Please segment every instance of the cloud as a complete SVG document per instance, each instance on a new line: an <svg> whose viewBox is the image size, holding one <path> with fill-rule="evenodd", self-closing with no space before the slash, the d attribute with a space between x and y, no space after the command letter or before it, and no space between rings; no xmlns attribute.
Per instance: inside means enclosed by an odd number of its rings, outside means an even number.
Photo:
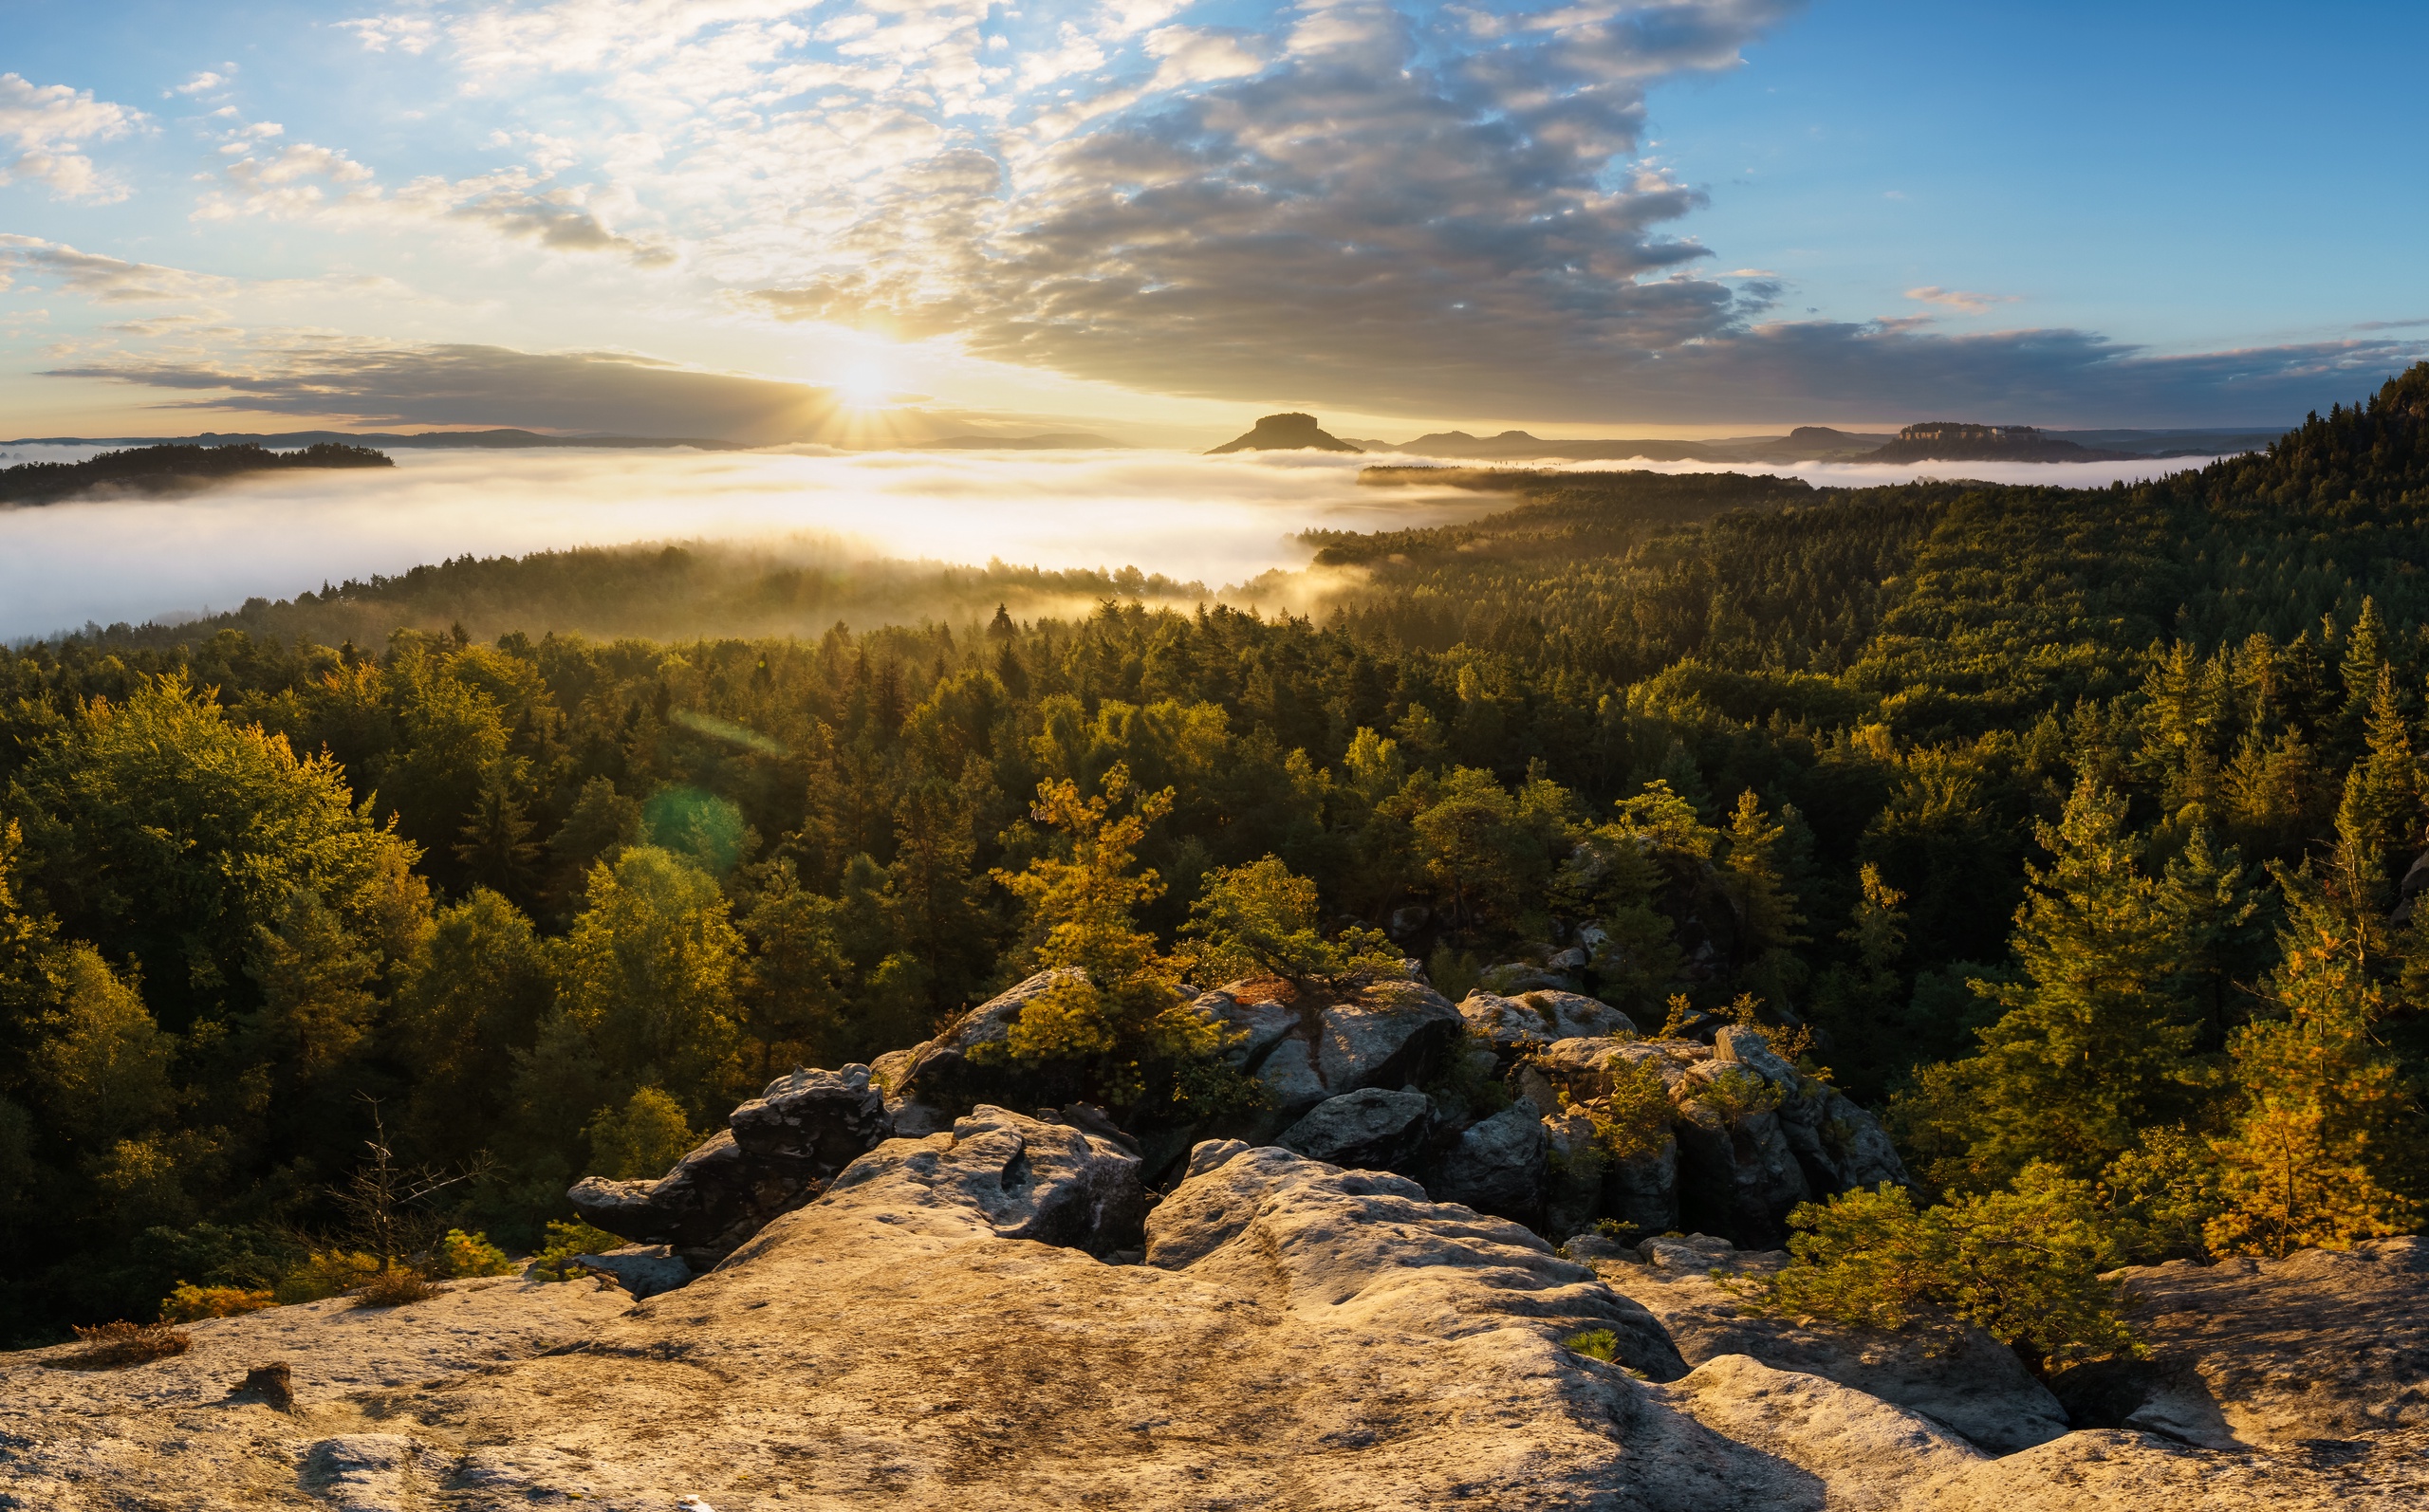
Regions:
<svg viewBox="0 0 2429 1512"><path fill-rule="evenodd" d="M748 376L696 371L622 352L530 353L482 344L412 345L301 339L230 361L129 357L52 369L46 376L106 380L208 396L171 401L163 408L266 412L388 425L442 426L515 426L550 431L697 436L765 443L814 439L831 430L841 407L830 390Z"/></svg>
<svg viewBox="0 0 2429 1512"><path fill-rule="evenodd" d="M135 130L145 119L141 113L64 85L35 85L17 73L0 73L0 141L13 141L17 157L0 167L0 186L18 179L47 184L59 198L112 202L125 198L128 190L99 171L83 151L84 141L115 139Z"/></svg>
<svg viewBox="0 0 2429 1512"><path fill-rule="evenodd" d="M104 304L187 300L224 296L240 286L235 280L158 265L135 262L82 251L66 245L13 233L0 233L0 267L55 280L57 288Z"/></svg>
<svg viewBox="0 0 2429 1512"><path fill-rule="evenodd" d="M2019 303L2023 296L1989 294L1948 289L1934 285L1907 289L1903 297L1918 302L1945 306L1969 314L1979 314L1999 304Z"/></svg>

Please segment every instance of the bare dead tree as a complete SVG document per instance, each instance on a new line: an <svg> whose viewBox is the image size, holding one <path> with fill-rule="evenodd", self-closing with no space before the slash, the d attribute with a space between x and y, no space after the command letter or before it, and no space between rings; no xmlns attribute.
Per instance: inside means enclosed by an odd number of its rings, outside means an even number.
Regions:
<svg viewBox="0 0 2429 1512"><path fill-rule="evenodd" d="M400 1260L428 1247L438 1238L443 1226L427 1209L428 1201L440 1191L483 1175L486 1167L479 1162L450 1173L429 1166L399 1167L385 1132L380 1098L358 1093L370 1111L375 1133L365 1143L369 1155L342 1185L328 1189L344 1215L347 1239L376 1257L384 1274Z"/></svg>

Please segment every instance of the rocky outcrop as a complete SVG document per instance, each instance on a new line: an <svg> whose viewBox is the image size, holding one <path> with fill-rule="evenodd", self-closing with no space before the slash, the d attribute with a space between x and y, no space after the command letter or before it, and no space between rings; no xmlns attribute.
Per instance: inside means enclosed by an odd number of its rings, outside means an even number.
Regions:
<svg viewBox="0 0 2429 1512"><path fill-rule="evenodd" d="M1473 992L1457 1005L1470 1033L1505 1052L1563 1040L1636 1035L1636 1026L1623 1012L1600 1001L1567 991L1538 990L1509 998L1480 991Z"/></svg>
<svg viewBox="0 0 2429 1512"><path fill-rule="evenodd" d="M2130 1316L2152 1348L2148 1359L2079 1366L2052 1383L2080 1424L2140 1430L2211 1448L2277 1447L2429 1429L2429 1238L2413 1236L2364 1243L2346 1251L2305 1250L2284 1260L2230 1259L2206 1266L2181 1261L2113 1273L2137 1301Z"/></svg>
<svg viewBox="0 0 2429 1512"><path fill-rule="evenodd" d="M1608 1286L1642 1305L1660 1321L1687 1362L1697 1367L1730 1356L1745 1356L1771 1369L1822 1378L1918 1414L1980 1450L2004 1455L2046 1442L2068 1431L2067 1418L2059 1402L2008 1349L1979 1330L1948 1323L1928 1333L1896 1336L1861 1332L1814 1321L1747 1315L1743 1297L1724 1283L1758 1282L1788 1261L1781 1251L1744 1253L1724 1240L1698 1234L1645 1241L1632 1252L1617 1251L1586 1257Z"/></svg>
<svg viewBox="0 0 2429 1512"><path fill-rule="evenodd" d="M582 1219L608 1232L646 1244L669 1244L674 1254L699 1270L714 1264L775 1217L810 1200L847 1164L889 1135L891 1121L868 1066L855 1064L835 1072L798 1070L769 1084L762 1096L734 1109L728 1127L690 1152L658 1180L584 1179L567 1193Z"/></svg>
<svg viewBox="0 0 2429 1512"><path fill-rule="evenodd" d="M910 1209L941 1209L959 1222L974 1214L997 1238L1029 1240L1102 1256L1139 1245L1145 1207L1137 1152L1111 1138L1066 1123L1019 1116L984 1105L945 1132L918 1140L892 1140L852 1165L833 1182L822 1203L831 1208L899 1214Z"/></svg>
<svg viewBox="0 0 2429 1512"><path fill-rule="evenodd" d="M1819 1374L1724 1352L1687 1365L1657 1314L1516 1225L1429 1201L1415 1183L1233 1141L1200 1145L1144 1228L1146 1263L1104 1263L1086 1250L1114 1237L1132 1158L1118 1140L1071 1125L988 1108L932 1136L886 1141L686 1289L642 1300L598 1282L463 1282L399 1309L324 1302L194 1324L189 1352L117 1372L51 1369L74 1346L0 1356L0 1506L57 1512L324 1506L384 1512L579 1503L611 1512L880 1504L970 1512L1014 1506L1272 1506L1369 1512L1471 1505L1634 1512L1865 1508L1916 1512L2115 1512L2126 1508L2393 1512L2429 1496L2429 1436L2400 1426L2291 1451L2211 1451L2136 1431L2078 1431L2002 1458L1987 1458L1927 1412ZM2266 1383L2316 1365L2255 1317L2234 1347L2254 1352L2246 1378ZM2411 1270L2380 1258L2368 1277L2330 1281L2349 1302L2398 1305ZM1651 1243L1638 1270L1688 1273L1726 1250L1694 1239ZM238 1392L250 1370L293 1361L291 1411Z"/></svg>
<svg viewBox="0 0 2429 1512"><path fill-rule="evenodd" d="M1414 1089L1393 1091L1370 1087L1322 1101L1278 1137L1276 1144L1310 1158L1344 1168L1409 1172L1424 1154L1433 1117L1432 1099Z"/></svg>
<svg viewBox="0 0 2429 1512"><path fill-rule="evenodd" d="M1429 1189L1441 1201L1460 1204L1480 1211L1506 1216L1532 1216L1540 1211L1544 1192L1548 1141L1543 1119L1531 1105L1521 1102L1468 1128L1441 1156Z"/></svg>

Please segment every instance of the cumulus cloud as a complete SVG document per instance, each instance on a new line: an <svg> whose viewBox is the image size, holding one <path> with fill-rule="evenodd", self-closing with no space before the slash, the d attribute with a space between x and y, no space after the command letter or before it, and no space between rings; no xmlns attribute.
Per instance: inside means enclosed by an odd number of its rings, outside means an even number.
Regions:
<svg viewBox="0 0 2429 1512"><path fill-rule="evenodd" d="M170 401L164 408L267 412L389 425L446 426L498 425L569 432L609 432L769 442L815 439L830 428L841 407L831 390L742 375L704 372L618 352L531 353L474 344L415 345L301 339L233 360L127 357L51 369L46 376L103 379L207 396Z"/></svg>
<svg viewBox="0 0 2429 1512"><path fill-rule="evenodd" d="M98 170L82 147L86 141L114 139L134 131L145 119L141 113L64 85L36 85L16 73L0 73L0 142L12 142L18 156L0 166L0 185L21 180L47 184L59 198L111 202L127 197L125 188Z"/></svg>

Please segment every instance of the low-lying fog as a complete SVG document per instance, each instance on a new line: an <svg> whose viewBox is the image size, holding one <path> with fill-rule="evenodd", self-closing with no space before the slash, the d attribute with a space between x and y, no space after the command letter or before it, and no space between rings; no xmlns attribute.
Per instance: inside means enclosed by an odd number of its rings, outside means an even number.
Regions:
<svg viewBox="0 0 2429 1512"><path fill-rule="evenodd" d="M1423 459L1298 452L1203 457L1164 452L795 453L545 450L526 452L398 452L395 470L267 473L166 501L123 498L0 510L0 638L38 636L87 624L178 618L446 559L663 540L778 540L808 533L844 537L873 555L981 563L992 558L1050 568L1126 566L1220 587L1309 560L1293 536L1309 527L1374 529L1471 517L1508 506L1507 497L1356 486L1361 465ZM1937 475L2086 487L2200 465L2197 459L2111 464L1759 465L1728 470L1804 476L1819 487L1859 487ZM77 459L98 449L12 447L4 462ZM1725 470L1703 464L1638 464L1660 471Z"/></svg>

